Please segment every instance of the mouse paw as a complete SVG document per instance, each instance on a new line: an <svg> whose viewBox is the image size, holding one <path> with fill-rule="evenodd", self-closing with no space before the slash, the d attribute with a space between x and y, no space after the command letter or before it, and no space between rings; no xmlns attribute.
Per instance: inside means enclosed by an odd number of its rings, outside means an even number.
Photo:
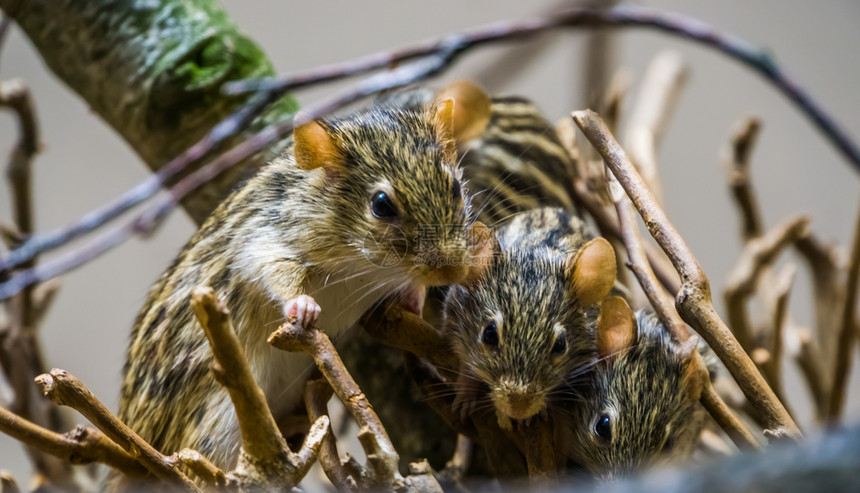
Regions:
<svg viewBox="0 0 860 493"><path fill-rule="evenodd" d="M312 296L305 295L301 295L286 302L285 311L286 317L305 328L309 328L315 325L322 309Z"/></svg>

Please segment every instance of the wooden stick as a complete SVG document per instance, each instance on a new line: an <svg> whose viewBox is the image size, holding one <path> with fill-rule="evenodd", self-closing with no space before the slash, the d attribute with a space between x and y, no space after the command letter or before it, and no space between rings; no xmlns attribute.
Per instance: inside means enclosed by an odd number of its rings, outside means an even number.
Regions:
<svg viewBox="0 0 860 493"><path fill-rule="evenodd" d="M341 462L334 433L329 433L322 442L318 459L323 470L331 483L336 487L339 492L345 493L358 492L358 486L355 479L349 475ZM304 394L305 405L309 420L313 422L324 416L328 416L327 403L333 393L331 387L325 379L315 379L307 382Z"/></svg>
<svg viewBox="0 0 860 493"><path fill-rule="evenodd" d="M295 454L290 450L271 413L265 395L254 379L238 338L233 328L229 312L211 287L197 287L192 291L191 304L199 321L205 332L216 360L210 368L217 381L226 388L235 408L242 438L242 452L235 473L239 478L254 488L267 487L285 482L292 487L300 483L315 460L323 440L330 430L328 416L322 416L314 422L299 452Z"/></svg>
<svg viewBox="0 0 860 493"><path fill-rule="evenodd" d="M64 434L57 433L37 425L14 414L4 408L0 408L0 431L27 445L59 458L68 463L75 464L103 463L133 477L140 477L147 474L147 470L132 456L96 429L79 426L74 430Z"/></svg>
<svg viewBox="0 0 860 493"><path fill-rule="evenodd" d="M841 323L839 327L839 332L832 388L831 387L827 418L836 423L840 418L844 405L854 346L853 342L856 334L856 308L858 292L860 285L860 214L858 212L846 283L844 304L841 310Z"/></svg>
<svg viewBox="0 0 860 493"><path fill-rule="evenodd" d="M180 471L174 467L170 460L159 452L116 417L76 378L65 370L53 369L50 373L41 375L35 379L47 398L59 405L68 406L78 411L111 439L123 448L158 478L191 491L199 491L197 487Z"/></svg>
<svg viewBox="0 0 860 493"><path fill-rule="evenodd" d="M642 217L649 231L667 255L680 275L683 284L676 298L676 307L680 315L703 336L728 369L769 429L777 431L783 430L791 437L798 438L802 436L799 429L748 356L721 319L712 305L709 282L697 260L651 195L644 183L615 139L597 114L587 110L572 113L574 121L602 156Z"/></svg>

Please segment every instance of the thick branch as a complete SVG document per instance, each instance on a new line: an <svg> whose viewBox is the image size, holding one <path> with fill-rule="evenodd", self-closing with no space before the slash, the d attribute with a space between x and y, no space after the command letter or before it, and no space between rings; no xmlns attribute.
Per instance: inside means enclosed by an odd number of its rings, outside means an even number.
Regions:
<svg viewBox="0 0 860 493"><path fill-rule="evenodd" d="M110 438L124 449L157 477L177 486L182 486L188 490L197 491L196 487L184 474L173 467L168 458L163 455L139 436L119 419L111 414L105 406L79 381L74 376L63 370L54 369L48 374L42 374L36 380L46 397L57 404L71 407L79 412Z"/></svg>
<svg viewBox="0 0 860 493"><path fill-rule="evenodd" d="M589 140L603 157L606 163L632 201L652 235L666 253L681 276L682 287L676 298L676 306L681 316L703 336L725 365L762 418L769 430L785 430L790 436L801 437L800 431L784 407L779 401L751 360L718 315L711 302L709 282L698 262L649 192L644 183L615 139L608 131L599 116L590 111L580 111L573 114L574 120Z"/></svg>
<svg viewBox="0 0 860 493"><path fill-rule="evenodd" d="M153 171L184 151L214 125L248 101L248 96L224 97L219 91L225 81L273 75L272 66L255 43L243 35L214 0L176 1L170 0L130 1L101 0L82 2L74 0L1 0L0 7L17 22L52 71L74 91L131 145ZM183 204L199 224L244 172L238 167L193 195ZM293 100L286 98L269 111L269 117L280 117L298 108ZM264 162L258 159L247 166L254 167Z"/></svg>

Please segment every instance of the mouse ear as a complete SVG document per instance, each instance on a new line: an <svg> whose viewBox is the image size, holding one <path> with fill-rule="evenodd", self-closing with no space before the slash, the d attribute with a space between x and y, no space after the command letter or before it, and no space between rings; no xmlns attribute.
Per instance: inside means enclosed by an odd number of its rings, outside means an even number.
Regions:
<svg viewBox="0 0 860 493"><path fill-rule="evenodd" d="M599 237L588 242L577 251L575 255L568 257L565 262L565 274L570 292L580 305L585 306L598 302L607 296L616 279L616 264L614 250L607 240Z"/></svg>
<svg viewBox="0 0 860 493"><path fill-rule="evenodd" d="M705 381L709 376L706 369L704 369L704 365L700 364L701 360L698 350L698 336L692 335L677 348L677 352L682 362L682 381L688 397L692 400L697 401L700 399Z"/></svg>
<svg viewBox="0 0 860 493"><path fill-rule="evenodd" d="M434 111L433 122L436 130L437 140L441 145L447 161L452 162L456 162L456 143L454 139L454 124L453 120L454 110L454 102L453 98L446 98L437 101Z"/></svg>
<svg viewBox="0 0 860 493"><path fill-rule="evenodd" d="M500 246L497 238L494 232L483 223L479 221L475 221L472 225L467 233L467 245L468 243L471 258L469 260L469 271L464 280L459 283L460 285L467 286L481 280L488 271L493 259L494 254L500 252Z"/></svg>
<svg viewBox="0 0 860 493"><path fill-rule="evenodd" d="M317 121L312 121L295 128L293 133L295 144L294 152L297 165L300 169L310 170L323 167L330 171L343 166L344 160L343 153L326 128Z"/></svg>
<svg viewBox="0 0 860 493"><path fill-rule="evenodd" d="M598 353L602 360L611 363L622 353L637 343L638 337L637 323L633 311L622 297L613 296L606 299L601 303L600 312L597 323L597 345Z"/></svg>
<svg viewBox="0 0 860 493"><path fill-rule="evenodd" d="M473 83L464 80L455 82L442 89L438 96L439 99L451 98L454 102L453 117L453 138L459 144L475 139L483 133L490 121L492 103L490 98L483 90Z"/></svg>

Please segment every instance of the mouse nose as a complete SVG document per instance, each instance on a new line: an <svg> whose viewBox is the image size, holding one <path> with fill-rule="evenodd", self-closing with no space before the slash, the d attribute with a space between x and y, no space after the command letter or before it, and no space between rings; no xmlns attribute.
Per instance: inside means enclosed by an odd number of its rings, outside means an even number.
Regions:
<svg viewBox="0 0 860 493"><path fill-rule="evenodd" d="M526 419L533 416L542 410L545 406L545 399L543 395L524 385L505 385L493 393L493 400L497 408L504 414L513 419Z"/></svg>

